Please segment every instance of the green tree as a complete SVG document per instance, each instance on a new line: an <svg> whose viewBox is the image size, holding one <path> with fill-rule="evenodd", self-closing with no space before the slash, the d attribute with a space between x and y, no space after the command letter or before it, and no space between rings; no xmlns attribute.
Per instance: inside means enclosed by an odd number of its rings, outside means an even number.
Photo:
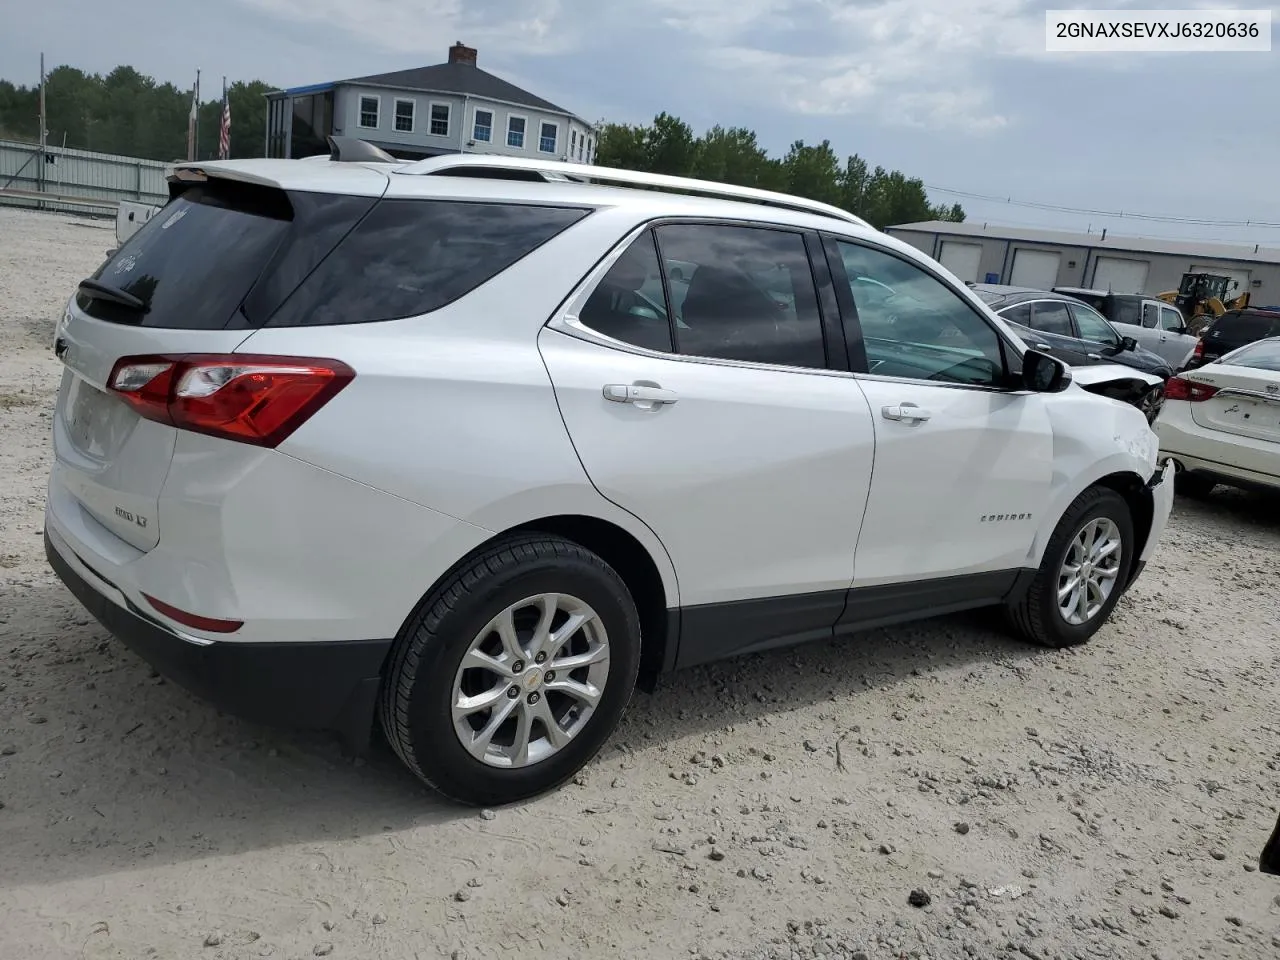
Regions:
<svg viewBox="0 0 1280 960"><path fill-rule="evenodd" d="M171 162L186 158L188 121L192 94L191 89L160 82L124 64L105 75L87 74L70 66L56 66L45 76L46 124L50 145ZM232 157L261 157L264 152L266 105L264 94L274 88L260 80L232 82L228 89L232 118ZM12 82L0 80L0 138L14 138L32 142L39 140L39 87L15 86ZM216 158L222 107L220 89L213 98L199 104L199 139L197 155L200 159Z"/></svg>
<svg viewBox="0 0 1280 960"><path fill-rule="evenodd" d="M771 158L759 144L755 133L742 127L726 128L716 125L695 139L689 125L664 111L650 125L600 124L597 164L634 170L694 177L707 180L790 193L837 206L866 219L876 227L928 219L963 221L965 214L960 204L931 206L922 181L882 167L870 168L866 160L854 153L842 162L828 139L814 146L796 140L783 158Z"/></svg>

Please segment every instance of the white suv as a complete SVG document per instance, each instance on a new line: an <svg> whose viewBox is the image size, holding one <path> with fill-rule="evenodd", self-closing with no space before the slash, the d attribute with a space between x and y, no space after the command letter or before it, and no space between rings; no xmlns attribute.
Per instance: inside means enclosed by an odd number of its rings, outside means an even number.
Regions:
<svg viewBox="0 0 1280 960"><path fill-rule="evenodd" d="M557 786L586 764L613 731L637 683L686 665L963 609L1003 605L1020 635L1055 648L1088 640L1150 557L1170 512L1173 484L1143 415L1133 406L1085 391L1058 360L1030 350L955 277L915 250L839 210L786 195L546 161L456 155L416 162L349 161L338 143L333 159L232 161L179 167L170 201L77 290L55 332L65 370L57 403L45 533L55 571L109 630L176 682L248 717L337 730L361 748L377 717L391 745L420 778L462 802L493 805Z"/></svg>

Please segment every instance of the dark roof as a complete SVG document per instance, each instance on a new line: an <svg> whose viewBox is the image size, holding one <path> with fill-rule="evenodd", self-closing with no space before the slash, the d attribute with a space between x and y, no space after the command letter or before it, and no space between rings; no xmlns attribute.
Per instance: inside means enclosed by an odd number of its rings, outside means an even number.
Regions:
<svg viewBox="0 0 1280 960"><path fill-rule="evenodd" d="M348 84L363 84L417 91L450 93L507 102L535 109L573 116L569 111L468 63L445 63L403 70L339 81Z"/></svg>

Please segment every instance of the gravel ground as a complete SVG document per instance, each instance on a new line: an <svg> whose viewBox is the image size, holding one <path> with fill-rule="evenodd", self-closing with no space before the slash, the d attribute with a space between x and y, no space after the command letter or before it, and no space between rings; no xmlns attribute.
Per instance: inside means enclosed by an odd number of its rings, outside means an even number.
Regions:
<svg viewBox="0 0 1280 960"><path fill-rule="evenodd" d="M1221 491L1209 503L1180 502L1155 561L1092 644L1072 652L1035 651L1006 639L982 616L949 619L735 661L669 678L654 696L638 695L622 728L580 780L550 797L494 812L459 811L428 794L379 747L366 761L348 761L329 738L273 731L224 716L165 681L96 626L46 568L40 539L51 411L59 370L49 348L53 321L77 280L94 270L114 236L103 223L0 209L0 823L0 958L527 958L628 957L785 958L1273 958L1280 955L1280 883L1253 870L1280 803L1279 501Z"/></svg>

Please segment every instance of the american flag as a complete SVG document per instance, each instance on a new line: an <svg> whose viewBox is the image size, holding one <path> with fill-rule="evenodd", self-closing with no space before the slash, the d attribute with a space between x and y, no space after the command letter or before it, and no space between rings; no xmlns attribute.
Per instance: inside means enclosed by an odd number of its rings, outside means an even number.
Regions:
<svg viewBox="0 0 1280 960"><path fill-rule="evenodd" d="M224 160L230 157L230 128L231 120L229 99L224 86L223 108L221 118L219 138L219 159Z"/></svg>

